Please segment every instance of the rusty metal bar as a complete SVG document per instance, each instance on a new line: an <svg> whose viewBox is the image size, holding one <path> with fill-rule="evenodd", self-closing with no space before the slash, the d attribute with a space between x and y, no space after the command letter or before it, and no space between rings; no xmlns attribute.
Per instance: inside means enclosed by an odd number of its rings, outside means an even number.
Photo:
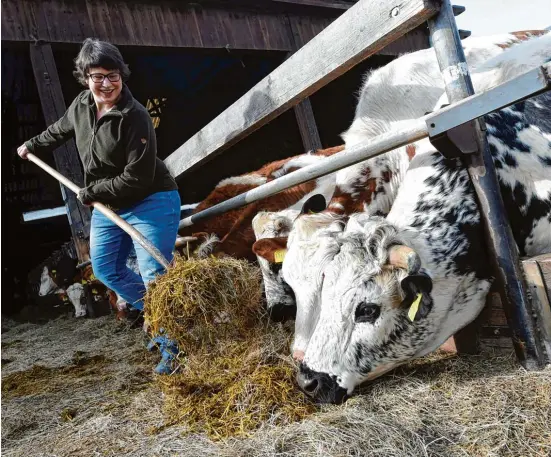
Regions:
<svg viewBox="0 0 551 457"><path fill-rule="evenodd" d="M465 155L464 159L479 202L481 219L484 226L491 261L512 335L513 343L518 360L527 369L539 369L545 362L545 353L541 345L532 317L531 304L527 296L518 250L508 222L485 132L481 122L473 122L474 133L478 146L478 153ZM439 13L429 21L429 29L435 51L446 86L446 91L450 103L454 103L475 93L472 84L451 5L449 0L441 0L441 8Z"/></svg>

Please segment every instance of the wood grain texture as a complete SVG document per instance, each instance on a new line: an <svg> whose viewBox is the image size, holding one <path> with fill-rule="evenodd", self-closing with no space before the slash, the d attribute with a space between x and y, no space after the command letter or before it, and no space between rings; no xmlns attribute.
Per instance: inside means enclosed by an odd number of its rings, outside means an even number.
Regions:
<svg viewBox="0 0 551 457"><path fill-rule="evenodd" d="M333 80L355 65L422 23L437 12L437 5L423 0L404 0L399 8L390 6L386 0L361 0L332 23L276 69L167 158L165 162L174 177L190 171L211 159Z"/></svg>
<svg viewBox="0 0 551 457"><path fill-rule="evenodd" d="M531 302L533 315L539 335L548 355L548 361L551 361L551 311L550 296L548 291L551 284L550 278L545 278L541 268L542 264L546 267L551 265L551 255L544 256L540 256L538 261L536 257L529 260L524 260L522 263L528 290Z"/></svg>

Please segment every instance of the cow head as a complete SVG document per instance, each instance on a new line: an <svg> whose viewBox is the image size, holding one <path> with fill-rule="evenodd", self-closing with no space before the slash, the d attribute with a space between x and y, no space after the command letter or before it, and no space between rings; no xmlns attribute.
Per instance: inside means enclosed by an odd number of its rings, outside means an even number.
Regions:
<svg viewBox="0 0 551 457"><path fill-rule="evenodd" d="M325 246L320 245L318 256L327 258L320 266L323 277L320 306L315 326L304 350L304 356L297 379L299 385L304 392L321 402L341 402L360 383L373 379L403 363L434 350L466 322L458 322L456 327L443 325L445 318L457 321L462 319L441 304L453 302L450 297L464 292L470 299L478 293L478 301L483 302L487 287L476 282L469 290L462 289L461 282L446 279L436 282L423 267L421 256L412 248L416 243L414 237L390 224L383 219L373 217L359 225L363 230L346 231L331 237ZM476 314L467 317L473 319Z"/></svg>
<svg viewBox="0 0 551 457"><path fill-rule="evenodd" d="M80 283L74 283L68 287L66 291L68 296L69 300L74 307L75 311L75 317L83 317L87 315L87 310L85 301L85 297L84 286Z"/></svg>
<svg viewBox="0 0 551 457"><path fill-rule="evenodd" d="M254 218L252 223L256 241L253 245L253 251L256 255L262 272L268 312L273 320L280 321L295 317L296 309L296 301L294 292L283 277L282 271L283 259L286 255L288 238L294 222L299 215L317 213L327 208L325 198L320 194L316 194L305 201L300 211L292 209L275 212L260 212Z"/></svg>
<svg viewBox="0 0 551 457"><path fill-rule="evenodd" d="M283 259L286 254L287 239L294 220L300 212L296 210L284 210L280 212L260 212L254 218L252 224L256 240L252 248L257 257L262 274L267 308L271 318L275 321L281 321L294 317L296 310L295 296L292 290L284 280L282 274Z"/></svg>
<svg viewBox="0 0 551 457"><path fill-rule="evenodd" d="M51 274L48 266L44 266L41 274L40 281L40 285L38 295L41 296L45 296L50 294L54 294L64 292L57 284L52 277L56 273L55 269Z"/></svg>

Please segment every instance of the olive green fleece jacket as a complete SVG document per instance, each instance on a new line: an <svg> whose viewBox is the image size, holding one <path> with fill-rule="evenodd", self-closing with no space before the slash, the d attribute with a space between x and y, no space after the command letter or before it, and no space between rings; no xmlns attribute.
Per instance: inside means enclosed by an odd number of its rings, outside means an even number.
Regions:
<svg viewBox="0 0 551 457"><path fill-rule="evenodd" d="M71 138L75 138L76 143L83 166L85 187L80 194L81 201L86 204L97 201L118 209L129 207L156 192L176 190L177 185L162 160L157 157L156 140L154 128L148 112L132 95L126 85L123 85L119 102L97 121L97 110L91 91L85 90L77 96L61 119L50 126L43 132L25 143L31 153L41 153L53 150Z"/></svg>

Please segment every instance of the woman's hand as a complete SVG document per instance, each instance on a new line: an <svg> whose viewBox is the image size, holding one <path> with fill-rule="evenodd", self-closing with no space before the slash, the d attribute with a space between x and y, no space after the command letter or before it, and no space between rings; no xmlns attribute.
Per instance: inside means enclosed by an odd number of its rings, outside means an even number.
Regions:
<svg viewBox="0 0 551 457"><path fill-rule="evenodd" d="M24 143L23 145L19 146L17 150L18 155L23 159L27 159L28 158L27 156L30 152Z"/></svg>

